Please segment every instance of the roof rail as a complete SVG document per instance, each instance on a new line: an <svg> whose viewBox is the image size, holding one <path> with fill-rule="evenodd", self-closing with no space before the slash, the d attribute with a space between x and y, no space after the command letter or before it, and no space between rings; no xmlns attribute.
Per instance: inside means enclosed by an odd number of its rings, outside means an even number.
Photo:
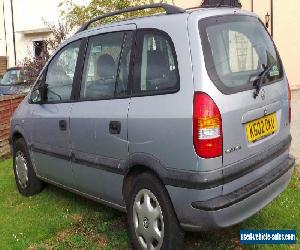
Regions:
<svg viewBox="0 0 300 250"><path fill-rule="evenodd" d="M89 26L93 23L102 19L126 13L142 10L149 9L160 8L164 9L167 15L174 14L184 13L186 11L185 10L179 7L173 5L162 3L158 3L154 4L144 5L141 6L131 7L123 9L117 11L102 15L98 16L87 22L83 24L83 26L75 33L78 33L88 29Z"/></svg>
<svg viewBox="0 0 300 250"><path fill-rule="evenodd" d="M241 8L242 6L242 5L239 0L203 0L203 1L200 7L203 8L209 8L222 7L226 7Z"/></svg>

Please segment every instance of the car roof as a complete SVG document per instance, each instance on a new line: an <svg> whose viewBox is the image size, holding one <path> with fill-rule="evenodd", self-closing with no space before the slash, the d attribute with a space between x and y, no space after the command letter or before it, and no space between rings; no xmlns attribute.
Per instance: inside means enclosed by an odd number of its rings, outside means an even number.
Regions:
<svg viewBox="0 0 300 250"><path fill-rule="evenodd" d="M150 22L152 22L150 21L156 22L158 18L163 19L171 18L171 17L184 15L187 17L190 15L198 15L200 19L205 18L211 16L216 16L230 14L236 14L249 15L257 17L257 15L252 12L247 11L239 8L221 7L215 8L208 8L194 7L196 8L187 9L186 12L175 14L165 15L167 14L162 13L146 16L141 16L130 18L101 25L98 25L95 27L76 34L84 34L97 30L101 28L106 28L110 27L114 25L123 25L135 23L138 25L140 21L141 22L146 20Z"/></svg>
<svg viewBox="0 0 300 250"><path fill-rule="evenodd" d="M118 27L134 24L138 26L143 26L146 22L148 27L151 27L151 23L157 23L159 18L159 23L163 25L164 24L169 24L172 19L172 24L176 25L175 21L176 22L181 22L185 19L191 18L190 19L200 20L206 18L215 16L230 15L242 15L253 16L258 18L258 16L252 12L247 11L239 8L224 7L212 8L202 8L198 8L188 9L185 12L176 14L170 14L168 15L163 13L146 16L141 16L113 22L101 25L96 25L98 26L79 32L75 33L75 34L65 41L59 46L58 50L66 45L71 42L86 37L94 35L98 31L102 29L114 28L114 31Z"/></svg>

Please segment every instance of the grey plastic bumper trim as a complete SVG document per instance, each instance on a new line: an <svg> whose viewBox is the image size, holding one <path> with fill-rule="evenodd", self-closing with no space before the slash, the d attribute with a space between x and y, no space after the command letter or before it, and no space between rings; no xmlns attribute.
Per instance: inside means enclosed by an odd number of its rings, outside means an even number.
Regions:
<svg viewBox="0 0 300 250"><path fill-rule="evenodd" d="M295 163L295 159L290 156L285 160L276 168L266 175L259 179L254 181L251 183L233 192L226 195L217 197L206 201L197 202L193 202L192 205L193 208L202 210L207 211L216 211L230 206L241 201L262 190L277 180L286 173L293 167Z"/></svg>

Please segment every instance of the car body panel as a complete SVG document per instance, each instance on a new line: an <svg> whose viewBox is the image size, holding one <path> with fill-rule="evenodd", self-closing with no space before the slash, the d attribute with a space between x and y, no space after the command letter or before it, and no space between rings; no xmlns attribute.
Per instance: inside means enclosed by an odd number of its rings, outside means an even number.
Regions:
<svg viewBox="0 0 300 250"><path fill-rule="evenodd" d="M72 151L74 158L72 165L76 188L97 197L111 198L113 202L122 203L122 182L123 176L118 175L120 169L128 159L129 155L128 150L129 145L128 138L128 114L130 98L125 98L106 100L90 100L75 102L70 115L70 127L72 146ZM120 123L121 129L120 134L111 134L109 129L111 121L116 121ZM129 24L118 26L117 31L136 31L136 24ZM95 32L91 35L98 35L112 32L117 29L113 27ZM112 189L107 187L111 181L116 184ZM108 170L101 172L101 167Z"/></svg>
<svg viewBox="0 0 300 250"><path fill-rule="evenodd" d="M168 17L162 16L157 18L162 19L162 22L149 23L146 19L141 19L138 25L138 29L163 29L171 38L175 47L177 57L180 80L181 83L179 92L173 94L145 96L139 97L132 97L130 102L129 113L128 135L130 143L129 148L130 154L141 153L146 153L159 160L168 168L196 171L198 170L197 158L194 151L192 133L192 124L191 117L193 112L192 107L194 89L193 86L193 75L190 54L185 52L189 51L189 41L187 33L187 15L174 16ZM178 154L174 154L174 152L185 152L185 158ZM182 105L181 100L186 100L186 105ZM179 24L175 26L171 24L175 22ZM178 33L183 34L178 37Z"/></svg>
<svg viewBox="0 0 300 250"><path fill-rule="evenodd" d="M10 86L4 85L0 85L0 95L7 95L24 94L28 94L30 92L31 86L30 86L27 84L15 84L13 85L8 85Z"/></svg>
<svg viewBox="0 0 300 250"><path fill-rule="evenodd" d="M37 172L37 175L50 179L55 180L60 183L63 183L68 186L73 187L74 183L72 168L70 160L71 151L70 136L69 130L61 130L59 126L60 121L62 120L66 121L68 127L69 125L69 120L72 104L68 103L63 104L50 104L34 105L34 108L32 112L32 127L31 131L32 145L32 152L33 158Z"/></svg>

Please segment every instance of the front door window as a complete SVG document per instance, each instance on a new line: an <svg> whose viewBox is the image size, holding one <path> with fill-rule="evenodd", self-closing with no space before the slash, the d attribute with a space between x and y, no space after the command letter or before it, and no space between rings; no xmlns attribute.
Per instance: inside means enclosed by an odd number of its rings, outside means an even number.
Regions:
<svg viewBox="0 0 300 250"><path fill-rule="evenodd" d="M70 100L71 96L73 81L80 44L80 41L77 41L70 44L65 47L53 58L48 67L47 76L46 74L47 93L48 101L65 101Z"/></svg>

